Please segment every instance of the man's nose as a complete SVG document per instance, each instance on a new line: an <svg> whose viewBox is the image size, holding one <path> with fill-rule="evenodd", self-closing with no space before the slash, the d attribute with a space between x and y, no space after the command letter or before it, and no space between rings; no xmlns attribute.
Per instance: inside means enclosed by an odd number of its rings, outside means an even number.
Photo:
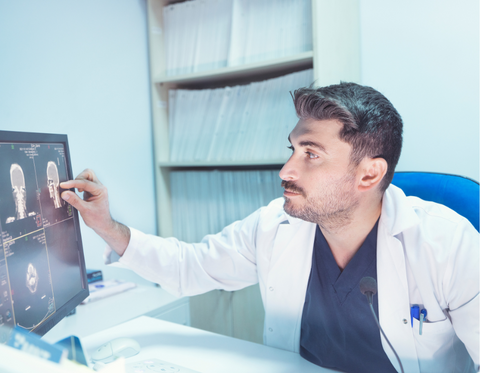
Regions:
<svg viewBox="0 0 480 373"><path fill-rule="evenodd" d="M282 168L279 173L280 178L283 180L291 181L292 180L297 180L298 178L298 169L293 153L292 155Z"/></svg>

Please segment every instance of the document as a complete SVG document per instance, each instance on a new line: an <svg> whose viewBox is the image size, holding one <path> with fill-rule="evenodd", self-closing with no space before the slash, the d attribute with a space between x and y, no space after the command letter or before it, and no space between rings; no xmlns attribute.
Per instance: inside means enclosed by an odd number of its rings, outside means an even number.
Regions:
<svg viewBox="0 0 480 373"><path fill-rule="evenodd" d="M192 243L199 242L205 235L218 233L221 229L237 220L244 218L259 208L266 205L272 200L282 196L281 181L278 174L279 170L247 170L225 171L214 170L208 171L172 171L170 175L172 198L173 232L175 236L183 241Z"/></svg>
<svg viewBox="0 0 480 373"><path fill-rule="evenodd" d="M222 68L226 66L235 66L262 61L271 60L312 50L312 27L311 0L195 0L166 5L163 12L163 30L166 60L166 75L186 74Z"/></svg>
<svg viewBox="0 0 480 373"><path fill-rule="evenodd" d="M169 91L169 118L170 162L218 163L263 161L269 163L287 159L289 155L287 138L289 133L298 121L290 94L297 88L309 86L313 79L313 70L309 69L276 78L240 86L198 90L188 90L182 89Z"/></svg>

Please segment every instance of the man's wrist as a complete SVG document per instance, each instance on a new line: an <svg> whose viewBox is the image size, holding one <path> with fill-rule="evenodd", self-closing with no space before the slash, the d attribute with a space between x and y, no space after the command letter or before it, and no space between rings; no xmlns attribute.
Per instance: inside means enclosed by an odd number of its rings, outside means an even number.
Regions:
<svg viewBox="0 0 480 373"><path fill-rule="evenodd" d="M128 246L130 241L131 233L129 228L123 224L112 219L111 220L107 227L101 230L96 230L96 233L105 240L108 245L119 255L122 256Z"/></svg>

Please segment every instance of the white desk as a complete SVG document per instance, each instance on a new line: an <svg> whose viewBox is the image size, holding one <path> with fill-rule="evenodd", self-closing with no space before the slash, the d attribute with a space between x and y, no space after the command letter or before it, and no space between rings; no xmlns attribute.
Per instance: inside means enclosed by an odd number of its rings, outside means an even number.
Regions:
<svg viewBox="0 0 480 373"><path fill-rule="evenodd" d="M121 337L129 337L134 339L142 346L139 354L127 359L126 363L155 358L171 362L204 373L246 373L294 373L298 372L305 373L315 372L325 373L333 371L319 367L306 361L298 354L193 328L144 316L92 335L82 339L82 345L89 355L102 344L113 339Z"/></svg>
<svg viewBox="0 0 480 373"><path fill-rule="evenodd" d="M186 325L190 325L189 297L177 298L158 287L152 286L139 286L125 292L76 307L76 313L63 319L53 328L43 336L44 340L50 343L54 343L71 335L74 335L82 338L108 328L143 315L149 316Z"/></svg>

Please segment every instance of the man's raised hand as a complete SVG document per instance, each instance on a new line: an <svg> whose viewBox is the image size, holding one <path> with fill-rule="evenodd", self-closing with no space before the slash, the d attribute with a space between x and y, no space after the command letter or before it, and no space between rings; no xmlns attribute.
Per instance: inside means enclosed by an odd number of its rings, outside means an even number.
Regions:
<svg viewBox="0 0 480 373"><path fill-rule="evenodd" d="M79 211L86 225L94 230L100 236L121 256L128 245L130 237L130 232L129 228L113 220L110 214L107 188L102 184L92 170L86 169L77 176L75 180L66 181L61 183L60 187L64 189L69 189L74 188L83 193L83 201L77 194L72 191L66 190L60 196Z"/></svg>
<svg viewBox="0 0 480 373"><path fill-rule="evenodd" d="M108 192L106 187L102 185L92 170L87 169L80 173L74 180L63 182L59 185L64 189L76 188L80 192L84 192L83 200L72 191L64 191L61 196L66 201L79 211L87 226L93 229L98 233L108 229L112 224L109 209L108 196Z"/></svg>

